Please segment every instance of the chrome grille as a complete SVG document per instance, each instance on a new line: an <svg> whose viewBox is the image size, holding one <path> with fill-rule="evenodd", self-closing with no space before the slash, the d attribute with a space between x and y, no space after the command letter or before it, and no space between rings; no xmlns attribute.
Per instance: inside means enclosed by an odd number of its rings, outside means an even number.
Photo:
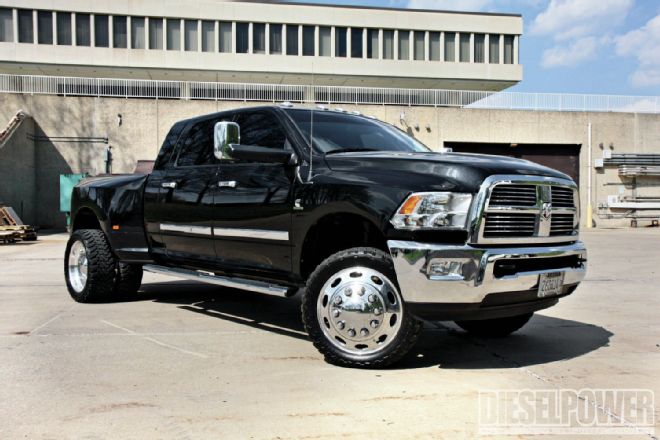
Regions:
<svg viewBox="0 0 660 440"><path fill-rule="evenodd" d="M551 226L550 235L552 236L569 235L573 233L574 229L574 225L575 219L573 214L553 214L551 220Z"/></svg>
<svg viewBox="0 0 660 440"><path fill-rule="evenodd" d="M485 183L484 189L485 195L481 218L476 229L478 242L483 243L504 244L522 241L526 243L543 242L558 242L575 239L578 233L576 225L579 214L575 187L570 181L534 176L501 176L508 178L497 181L495 176Z"/></svg>
<svg viewBox="0 0 660 440"><path fill-rule="evenodd" d="M530 237L534 236L536 225L536 214L514 213L487 213L483 237Z"/></svg>
<svg viewBox="0 0 660 440"><path fill-rule="evenodd" d="M532 207L536 205L537 195L536 193L537 189L537 185L504 185L496 186L491 193L490 202L490 206L530 206Z"/></svg>
<svg viewBox="0 0 660 440"><path fill-rule="evenodd" d="M563 187L559 186L552 186L551 189L551 199L553 207L557 207L571 208L575 207L574 192L572 188Z"/></svg>

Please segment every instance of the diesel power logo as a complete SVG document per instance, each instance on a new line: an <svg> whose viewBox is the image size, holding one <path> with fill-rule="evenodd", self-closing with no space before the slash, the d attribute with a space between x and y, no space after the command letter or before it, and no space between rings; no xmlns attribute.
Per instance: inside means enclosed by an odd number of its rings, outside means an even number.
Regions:
<svg viewBox="0 0 660 440"><path fill-rule="evenodd" d="M654 436L655 419L654 394L652 390L638 389L622 390L592 389L573 390L569 389L543 389L537 390L526 389L522 390L488 390L479 392L478 401L479 418L478 435L575 435L579 434L594 435L643 435Z"/></svg>

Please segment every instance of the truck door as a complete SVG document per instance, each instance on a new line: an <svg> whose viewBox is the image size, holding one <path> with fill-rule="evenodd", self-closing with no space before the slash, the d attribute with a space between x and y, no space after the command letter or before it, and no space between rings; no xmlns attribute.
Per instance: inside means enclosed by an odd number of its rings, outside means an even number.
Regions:
<svg viewBox="0 0 660 440"><path fill-rule="evenodd" d="M253 275L284 276L291 271L291 239L290 234L292 207L292 189L295 177L293 167L280 164L251 162L229 159L220 161L214 215L215 249L219 264L232 271ZM240 125L240 144L291 150L284 128L273 111L261 109L252 111L240 111L233 120Z"/></svg>
<svg viewBox="0 0 660 440"><path fill-rule="evenodd" d="M218 164L213 153L213 130L218 118L207 118L191 122L179 139L176 157L169 168L158 172L157 182L160 186L157 207L150 222L157 222L156 228L166 254L167 260L180 265L186 265L196 268L212 267L216 258L213 240L213 202L217 185Z"/></svg>

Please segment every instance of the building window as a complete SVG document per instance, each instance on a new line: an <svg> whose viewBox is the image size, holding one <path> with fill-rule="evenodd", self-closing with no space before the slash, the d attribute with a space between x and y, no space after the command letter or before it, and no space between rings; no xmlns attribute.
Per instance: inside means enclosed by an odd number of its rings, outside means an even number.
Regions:
<svg viewBox="0 0 660 440"><path fill-rule="evenodd" d="M0 8L0 42L13 42L13 13L12 9L4 8Z"/></svg>
<svg viewBox="0 0 660 440"><path fill-rule="evenodd" d="M145 49L146 46L145 35L146 30L145 25L145 18L141 17L131 17L131 48L136 49Z"/></svg>
<svg viewBox="0 0 660 440"><path fill-rule="evenodd" d="M67 12L56 12L56 23L57 29L56 33L57 37L57 45L72 45L71 20L71 13Z"/></svg>
<svg viewBox="0 0 660 440"><path fill-rule="evenodd" d="M441 32L429 32L429 61L441 61Z"/></svg>
<svg viewBox="0 0 660 440"><path fill-rule="evenodd" d="M470 62L470 34L461 33L459 39L459 58L460 62Z"/></svg>
<svg viewBox="0 0 660 440"><path fill-rule="evenodd" d="M96 47L109 47L109 19L107 15L94 15L94 41Z"/></svg>
<svg viewBox="0 0 660 440"><path fill-rule="evenodd" d="M499 43L500 37L499 35L491 34L489 37L489 63L494 64L499 64L499 47L500 47Z"/></svg>
<svg viewBox="0 0 660 440"><path fill-rule="evenodd" d="M367 29L367 57L373 59L378 59L380 54L379 53L379 29Z"/></svg>
<svg viewBox="0 0 660 440"><path fill-rule="evenodd" d="M219 22L219 51L222 53L232 53L232 22Z"/></svg>
<svg viewBox="0 0 660 440"><path fill-rule="evenodd" d="M18 41L21 43L34 43L33 28L33 17L32 10L18 10Z"/></svg>
<svg viewBox="0 0 660 440"><path fill-rule="evenodd" d="M37 19L38 31L38 44L53 44L53 28L52 11L38 11Z"/></svg>
<svg viewBox="0 0 660 440"><path fill-rule="evenodd" d="M504 35L504 64L513 64L514 40L514 35Z"/></svg>
<svg viewBox="0 0 660 440"><path fill-rule="evenodd" d="M162 50L164 46L163 45L163 18L149 18L149 48L152 49Z"/></svg>
<svg viewBox="0 0 660 440"><path fill-rule="evenodd" d="M347 57L347 27L335 27L335 57Z"/></svg>
<svg viewBox="0 0 660 440"><path fill-rule="evenodd" d="M360 28L351 28L351 58L363 58L363 39L364 29Z"/></svg>
<svg viewBox="0 0 660 440"><path fill-rule="evenodd" d="M198 51L198 20L184 20L184 47L185 51Z"/></svg>
<svg viewBox="0 0 660 440"><path fill-rule="evenodd" d="M319 27L319 56L327 57L331 57L331 42L332 38L331 33L331 27Z"/></svg>
<svg viewBox="0 0 660 440"><path fill-rule="evenodd" d="M303 56L315 56L315 26L303 26Z"/></svg>
<svg viewBox="0 0 660 440"><path fill-rule="evenodd" d="M215 52L215 22L211 21L204 20L201 25L202 29L202 52Z"/></svg>
<svg viewBox="0 0 660 440"><path fill-rule="evenodd" d="M485 34L474 34L474 59L475 63L485 63Z"/></svg>
<svg viewBox="0 0 660 440"><path fill-rule="evenodd" d="M167 50L174 50L176 51L181 50L181 20L177 19L167 19Z"/></svg>
<svg viewBox="0 0 660 440"><path fill-rule="evenodd" d="M249 49L249 23L245 23L236 23L236 53L248 53Z"/></svg>
<svg viewBox="0 0 660 440"><path fill-rule="evenodd" d="M399 60L410 60L410 31L398 31L399 39L398 43L399 45L398 50L399 56Z"/></svg>
<svg viewBox="0 0 660 440"><path fill-rule="evenodd" d="M421 60L425 60L425 32L421 31L414 31L414 59L419 61Z"/></svg>
<svg viewBox="0 0 660 440"><path fill-rule="evenodd" d="M127 16L113 16L113 48L127 48L128 39L127 36Z"/></svg>
<svg viewBox="0 0 660 440"><path fill-rule="evenodd" d="M253 49L252 53L261 54L266 53L266 33L265 24L261 23L253 23Z"/></svg>
<svg viewBox="0 0 660 440"><path fill-rule="evenodd" d="M269 48L270 54L282 54L282 24L269 24Z"/></svg>
<svg viewBox="0 0 660 440"><path fill-rule="evenodd" d="M383 59L387 59L390 60L394 59L394 34L395 34L393 30L383 30L383 44L382 48L383 52Z"/></svg>
<svg viewBox="0 0 660 440"><path fill-rule="evenodd" d="M452 32L453 33L445 33L444 52L445 53L444 60L446 62L456 62L455 49L455 42L456 34Z"/></svg>
<svg viewBox="0 0 660 440"><path fill-rule="evenodd" d="M299 25L287 25L286 28L287 52L286 50L287 55L299 55L299 44L298 39Z"/></svg>
<svg viewBox="0 0 660 440"><path fill-rule="evenodd" d="M90 18L89 14L76 13L76 46L91 46L91 35Z"/></svg>

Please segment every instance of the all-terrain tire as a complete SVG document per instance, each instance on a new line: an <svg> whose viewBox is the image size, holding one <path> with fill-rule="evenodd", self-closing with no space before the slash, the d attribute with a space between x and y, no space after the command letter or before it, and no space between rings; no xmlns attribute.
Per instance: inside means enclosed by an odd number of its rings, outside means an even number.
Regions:
<svg viewBox="0 0 660 440"><path fill-rule="evenodd" d="M476 336L497 338L498 337L505 337L522 328L532 317L534 313L527 313L529 314L518 315L510 317L484 320L456 321L456 324L467 332Z"/></svg>
<svg viewBox="0 0 660 440"><path fill-rule="evenodd" d="M391 335L392 339L383 349L374 353L363 354L347 352L339 348L322 329L323 322L319 317L317 308L322 290L336 274L348 269L360 267L376 271L384 276L393 284L393 288L399 290L393 265L390 255L378 249L372 248L351 248L337 253L324 260L316 269L309 278L302 299L302 317L305 328L314 345L324 356L327 362L344 367L365 368L381 368L386 367L400 360L415 344L421 331L422 323L414 318L407 310L402 300L397 318L401 321L395 334Z"/></svg>
<svg viewBox="0 0 660 440"><path fill-rule="evenodd" d="M71 296L75 301L83 303L105 302L113 299L115 292L116 269L117 263L111 251L110 246L102 230L82 229L72 233L66 246L64 262L64 270L67 288ZM86 260L86 278L77 284L71 277L75 276L70 269L70 261L71 249L78 242L82 243Z"/></svg>
<svg viewBox="0 0 660 440"><path fill-rule="evenodd" d="M129 299L134 297L138 291L142 283L143 271L142 266L140 265L124 263L121 262L117 264L114 295L118 299Z"/></svg>

